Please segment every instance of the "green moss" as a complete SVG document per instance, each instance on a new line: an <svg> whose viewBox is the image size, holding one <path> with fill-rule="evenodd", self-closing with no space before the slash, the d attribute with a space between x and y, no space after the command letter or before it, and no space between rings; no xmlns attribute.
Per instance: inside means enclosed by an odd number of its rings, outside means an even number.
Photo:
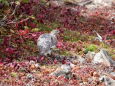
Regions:
<svg viewBox="0 0 115 86"><path fill-rule="evenodd" d="M2 40L4 39L0 38L0 44L4 41Z"/></svg>
<svg viewBox="0 0 115 86"><path fill-rule="evenodd" d="M64 36L64 40L69 41L70 41L71 37L69 36Z"/></svg>
<svg viewBox="0 0 115 86"><path fill-rule="evenodd" d="M45 0L40 0L41 4L42 3L48 2Z"/></svg>
<svg viewBox="0 0 115 86"><path fill-rule="evenodd" d="M28 40L26 42L27 47L28 46L34 47L35 45L34 41Z"/></svg>
<svg viewBox="0 0 115 86"><path fill-rule="evenodd" d="M34 28L30 31L35 32L41 31L40 30L39 28Z"/></svg>
<svg viewBox="0 0 115 86"><path fill-rule="evenodd" d="M53 30L53 29L43 24L39 23L38 25L39 31L49 31Z"/></svg>
<svg viewBox="0 0 115 86"><path fill-rule="evenodd" d="M19 75L15 72L11 72L11 76L13 77L17 77Z"/></svg>
<svg viewBox="0 0 115 86"><path fill-rule="evenodd" d="M0 0L0 3L2 3L6 5L7 7L9 5L8 0Z"/></svg>
<svg viewBox="0 0 115 86"><path fill-rule="evenodd" d="M111 55L113 59L115 59L115 55Z"/></svg>
<svg viewBox="0 0 115 86"><path fill-rule="evenodd" d="M60 54L66 56L70 56L71 54L67 51L61 51Z"/></svg>
<svg viewBox="0 0 115 86"><path fill-rule="evenodd" d="M59 23L53 22L55 23L51 23L50 25L52 29L55 29L59 27L61 25Z"/></svg>
<svg viewBox="0 0 115 86"><path fill-rule="evenodd" d="M84 52L87 53L89 51L96 51L98 48L96 45L92 44L88 46L87 46Z"/></svg>
<svg viewBox="0 0 115 86"><path fill-rule="evenodd" d="M68 41L73 42L80 40L80 36L79 38L80 34L76 31L74 31L68 30L64 32L63 37L64 41Z"/></svg>

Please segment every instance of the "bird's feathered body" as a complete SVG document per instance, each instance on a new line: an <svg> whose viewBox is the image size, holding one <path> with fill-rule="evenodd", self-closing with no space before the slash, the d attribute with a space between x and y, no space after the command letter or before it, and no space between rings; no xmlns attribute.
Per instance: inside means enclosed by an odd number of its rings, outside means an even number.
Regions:
<svg viewBox="0 0 115 86"><path fill-rule="evenodd" d="M48 33L43 34L39 37L37 41L37 45L39 49L40 55L44 55L51 54L52 48L55 48L57 44L57 39L56 34L51 32L51 33L48 34Z"/></svg>

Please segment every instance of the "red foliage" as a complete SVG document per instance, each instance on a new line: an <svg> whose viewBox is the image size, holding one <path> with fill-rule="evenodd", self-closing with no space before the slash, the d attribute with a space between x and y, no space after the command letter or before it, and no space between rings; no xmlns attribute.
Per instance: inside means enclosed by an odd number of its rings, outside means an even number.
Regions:
<svg viewBox="0 0 115 86"><path fill-rule="evenodd" d="M57 48L58 48L62 49L64 45L63 44L62 42L58 42L57 44Z"/></svg>
<svg viewBox="0 0 115 86"><path fill-rule="evenodd" d="M29 34L29 30L27 29L23 30L19 30L19 35L22 36L27 34L28 32Z"/></svg>

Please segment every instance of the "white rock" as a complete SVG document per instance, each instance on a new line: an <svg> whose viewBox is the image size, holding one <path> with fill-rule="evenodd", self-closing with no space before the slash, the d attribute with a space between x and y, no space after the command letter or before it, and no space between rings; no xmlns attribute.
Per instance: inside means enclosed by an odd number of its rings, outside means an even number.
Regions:
<svg viewBox="0 0 115 86"><path fill-rule="evenodd" d="M32 60L28 63L31 64L35 64L35 61Z"/></svg>
<svg viewBox="0 0 115 86"><path fill-rule="evenodd" d="M115 77L115 72L111 72L110 74Z"/></svg>
<svg viewBox="0 0 115 86"><path fill-rule="evenodd" d="M114 3L114 0L90 0L93 2L91 3L86 5L86 6L89 10L93 10L93 9L105 7L105 6L110 7L112 6L112 3Z"/></svg>
<svg viewBox="0 0 115 86"><path fill-rule="evenodd" d="M69 73L71 70L71 68L70 64L65 64L61 66L61 69L64 71L62 72Z"/></svg>
<svg viewBox="0 0 115 86"><path fill-rule="evenodd" d="M94 63L102 63L106 65L107 66L115 66L115 61L113 61L111 57L109 55L107 51L103 49L101 49L100 52L99 52L95 55L93 60L91 61Z"/></svg>
<svg viewBox="0 0 115 86"><path fill-rule="evenodd" d="M59 76L64 75L65 77L67 73L68 75L70 73L73 66L73 64L69 63L71 64L65 64L60 66L62 67L57 68L56 71L53 72L49 75ZM71 68L71 66L72 66L72 67Z"/></svg>
<svg viewBox="0 0 115 86"><path fill-rule="evenodd" d="M71 63L70 62L70 66L71 68L75 67L75 65Z"/></svg>
<svg viewBox="0 0 115 86"><path fill-rule="evenodd" d="M77 59L81 64L85 62L85 59L82 57L80 57Z"/></svg>
<svg viewBox="0 0 115 86"><path fill-rule="evenodd" d="M86 53L86 58L88 58L93 59L96 53L94 52L88 51L87 55Z"/></svg>
<svg viewBox="0 0 115 86"><path fill-rule="evenodd" d="M49 4L53 7L58 7L64 5L64 1L62 0L53 0L49 1Z"/></svg>
<svg viewBox="0 0 115 86"><path fill-rule="evenodd" d="M106 86L115 86L115 80L113 80L113 79L109 77L104 75L105 76L101 76L99 79L99 80L104 82Z"/></svg>
<svg viewBox="0 0 115 86"><path fill-rule="evenodd" d="M86 61L85 58L82 57L78 55L74 58L71 58L72 63L73 62L76 62L82 64Z"/></svg>
<svg viewBox="0 0 115 86"><path fill-rule="evenodd" d="M93 0L94 4L98 5L102 6L100 5L105 6L111 6L113 1L114 0Z"/></svg>
<svg viewBox="0 0 115 86"><path fill-rule="evenodd" d="M94 56L93 62L96 63L100 63L104 61L104 60L100 52L98 53Z"/></svg>
<svg viewBox="0 0 115 86"><path fill-rule="evenodd" d="M36 63L35 66L36 68L40 68L40 65Z"/></svg>

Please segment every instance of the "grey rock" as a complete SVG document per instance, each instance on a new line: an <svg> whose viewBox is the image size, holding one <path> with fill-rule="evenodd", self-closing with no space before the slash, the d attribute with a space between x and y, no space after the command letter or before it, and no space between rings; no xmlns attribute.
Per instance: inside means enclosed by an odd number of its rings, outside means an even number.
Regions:
<svg viewBox="0 0 115 86"><path fill-rule="evenodd" d="M111 78L105 75L102 76L98 79L106 84L104 85L106 86L115 86L115 80L114 80Z"/></svg>
<svg viewBox="0 0 115 86"><path fill-rule="evenodd" d="M63 76L67 77L70 73L71 75L71 71L74 66L75 65L71 63L69 64L64 64L60 66L62 67L56 68L58 69L50 74L50 75L57 76L65 75Z"/></svg>
<svg viewBox="0 0 115 86"><path fill-rule="evenodd" d="M86 5L86 7L90 10L96 9L97 8L107 7L111 7L114 1L115 0L90 0L93 2L91 3Z"/></svg>
<svg viewBox="0 0 115 86"><path fill-rule="evenodd" d="M74 55L71 57L69 57L70 61L74 63L78 63L82 64L86 62L86 59L79 55ZM74 53L73 52L73 54L74 54Z"/></svg>
<svg viewBox="0 0 115 86"><path fill-rule="evenodd" d="M113 60L112 60L111 56L109 56L108 52L106 50L102 49L101 48L100 52L96 53L96 55L94 57L92 62L95 63L102 63L107 66L115 66L115 61Z"/></svg>
<svg viewBox="0 0 115 86"><path fill-rule="evenodd" d="M59 7L63 5L64 5L64 1L62 0L50 0L49 3L52 7Z"/></svg>
<svg viewBox="0 0 115 86"><path fill-rule="evenodd" d="M114 0L93 0L93 3L97 5L104 6L111 6L113 1Z"/></svg>
<svg viewBox="0 0 115 86"><path fill-rule="evenodd" d="M115 72L111 72L110 74L115 77Z"/></svg>
<svg viewBox="0 0 115 86"><path fill-rule="evenodd" d="M90 0L83 0L77 4L80 6L85 6L91 4L93 2Z"/></svg>
<svg viewBox="0 0 115 86"><path fill-rule="evenodd" d="M83 57L79 56L78 55L78 59L77 59L80 64L81 62L81 64L85 62L86 61Z"/></svg>
<svg viewBox="0 0 115 86"><path fill-rule="evenodd" d="M37 41L37 45L40 53L40 55L45 55L46 57L47 54L51 54L53 48L56 48L57 42L57 37L56 37L59 32L58 30L54 30L49 33L47 33L40 35L40 36Z"/></svg>
<svg viewBox="0 0 115 86"><path fill-rule="evenodd" d="M88 52L85 57L91 59L93 59L96 53L94 52L88 51Z"/></svg>
<svg viewBox="0 0 115 86"><path fill-rule="evenodd" d="M115 4L115 1L113 0L51 0L49 1L52 6L57 7L65 5L74 6L84 6L88 8L88 9L92 9L108 6L106 7L111 7L114 2Z"/></svg>
<svg viewBox="0 0 115 86"><path fill-rule="evenodd" d="M35 61L31 60L29 63L31 66L31 64L35 64Z"/></svg>

